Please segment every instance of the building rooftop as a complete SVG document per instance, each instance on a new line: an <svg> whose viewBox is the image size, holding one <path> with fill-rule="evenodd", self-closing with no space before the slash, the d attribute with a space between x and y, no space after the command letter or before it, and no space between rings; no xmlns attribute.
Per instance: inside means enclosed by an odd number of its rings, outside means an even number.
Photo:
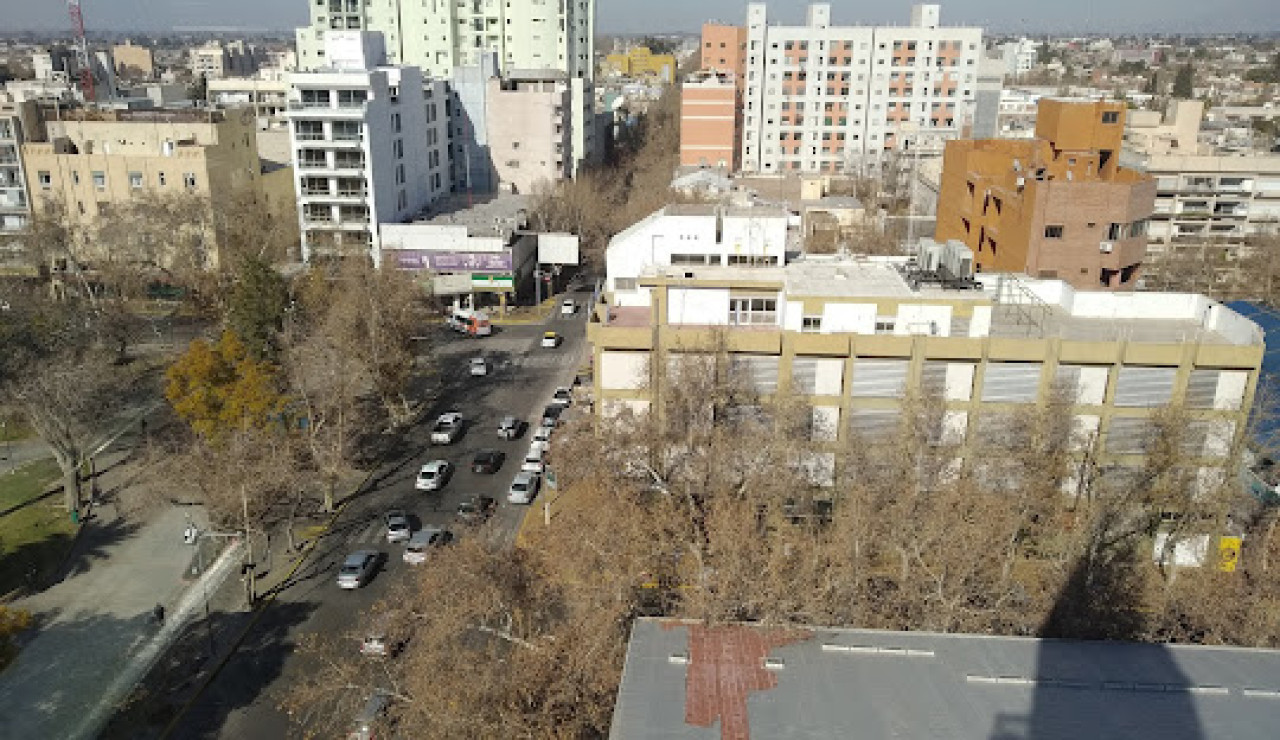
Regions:
<svg viewBox="0 0 1280 740"><path fill-rule="evenodd" d="M1005 338L1056 338L1075 341L1122 341L1179 344L1194 342L1248 346L1262 345L1263 337L1256 324L1203 295L1187 293L1122 293L1106 291L1078 291L1060 280L1040 280L1012 274L983 273L976 276L973 288L959 289L916 278L910 257L847 257L807 256L778 267L701 265L651 266L641 277L715 283L772 284L790 298L894 300L917 302L968 302L993 306L989 336ZM954 318L948 336L969 336L969 319Z"/></svg>
<svg viewBox="0 0 1280 740"><path fill-rule="evenodd" d="M528 195L504 193L473 195L465 193L456 193L434 203L416 217L413 223L425 223L435 225L464 225L468 227L468 234L472 236L508 236L527 227L527 215L530 199Z"/></svg>
<svg viewBox="0 0 1280 740"><path fill-rule="evenodd" d="M742 625L707 626L699 623L643 618L634 622L610 734L615 740L793 738L986 740L1108 738L1148 740L1273 737L1280 705L1280 651L827 628L776 628Z"/></svg>

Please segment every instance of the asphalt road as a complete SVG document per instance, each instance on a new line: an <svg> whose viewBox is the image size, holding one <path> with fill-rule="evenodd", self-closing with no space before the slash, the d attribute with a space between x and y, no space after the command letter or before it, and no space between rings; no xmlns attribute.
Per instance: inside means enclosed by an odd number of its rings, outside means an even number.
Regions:
<svg viewBox="0 0 1280 740"><path fill-rule="evenodd" d="M208 690L204 692L171 736L177 738L276 739L300 734L277 705L288 688L307 667L293 649L306 634L358 634L358 618L414 567L401 561L402 544L386 544L381 518L388 508L404 508L419 525L443 526L459 531L453 515L460 502L472 494L490 495L500 504L494 516L501 535L513 539L528 506L507 504L506 491L531 440L528 429L518 440L502 441L496 434L499 419L510 413L535 425L556 386L569 385L578 367L586 361L584 304L590 301L590 293L575 293L580 308L573 316L562 316L558 308L544 324L502 327L492 337L473 339L442 331L430 335L444 389L440 403L411 434L406 450L373 475L371 489L352 500L291 581L270 605ZM336 587L336 570L347 553L360 549L377 549L386 555L382 570L362 589L347 592ZM453 446L429 446L427 430L437 413L447 410L460 410L468 421L464 435ZM431 459L448 459L458 468L441 493L428 493L413 490L418 466ZM471 457L480 449L501 449L508 456L496 476L471 473ZM468 358L482 354L492 361L489 376L469 376ZM543 331L554 330L564 337L556 350L539 347Z"/></svg>

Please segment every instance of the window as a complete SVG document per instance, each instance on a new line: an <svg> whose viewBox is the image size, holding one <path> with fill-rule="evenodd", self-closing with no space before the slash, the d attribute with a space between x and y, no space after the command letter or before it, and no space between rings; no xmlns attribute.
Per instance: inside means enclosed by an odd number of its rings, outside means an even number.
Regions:
<svg viewBox="0 0 1280 740"><path fill-rule="evenodd" d="M74 185L80 185L80 177L78 171L74 171L70 174L72 174L72 180Z"/></svg>
<svg viewBox="0 0 1280 740"><path fill-rule="evenodd" d="M391 118L392 128L394 133L401 133L401 117L399 112L391 114Z"/></svg>
<svg viewBox="0 0 1280 740"><path fill-rule="evenodd" d="M875 324L875 333L880 334L891 334L895 331L896 325L896 319L889 317L877 317Z"/></svg>
<svg viewBox="0 0 1280 740"><path fill-rule="evenodd" d="M163 172L158 172L158 185L163 188L167 183L166 178L166 174Z"/></svg>
<svg viewBox="0 0 1280 740"><path fill-rule="evenodd" d="M296 129L296 138L300 141L322 140L324 137L323 123L319 121L298 121Z"/></svg>
<svg viewBox="0 0 1280 740"><path fill-rule="evenodd" d="M1115 111L1106 111L1101 114L1101 120L1103 124L1115 124L1119 122L1119 112Z"/></svg>
<svg viewBox="0 0 1280 740"><path fill-rule="evenodd" d="M52 182L51 177L51 173L48 171L39 171L37 177L39 185L42 190L47 190L51 189Z"/></svg>
<svg viewBox="0 0 1280 740"><path fill-rule="evenodd" d="M131 172L128 174L129 182L130 189L141 189L143 186L143 176L141 172Z"/></svg>
<svg viewBox="0 0 1280 740"><path fill-rule="evenodd" d="M1045 238L1058 239L1063 238L1064 228L1062 225L1048 225L1045 227L1044 234Z"/></svg>
<svg viewBox="0 0 1280 740"><path fill-rule="evenodd" d="M105 173L101 171L92 171L92 179L95 189L101 191L106 189L106 180Z"/></svg>
<svg viewBox="0 0 1280 740"><path fill-rule="evenodd" d="M188 173L183 173L183 184L186 189L194 189L196 186L196 177L195 173Z"/></svg>
<svg viewBox="0 0 1280 740"><path fill-rule="evenodd" d="M777 300L772 298L731 298L729 322L732 325L777 325Z"/></svg>
<svg viewBox="0 0 1280 740"><path fill-rule="evenodd" d="M820 316L803 316L801 330L804 332L817 333L821 331L822 317Z"/></svg>

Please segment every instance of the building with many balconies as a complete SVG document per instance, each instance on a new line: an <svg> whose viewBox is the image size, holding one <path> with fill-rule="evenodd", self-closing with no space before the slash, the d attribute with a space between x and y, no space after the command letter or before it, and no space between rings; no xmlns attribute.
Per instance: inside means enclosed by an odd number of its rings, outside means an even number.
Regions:
<svg viewBox="0 0 1280 740"><path fill-rule="evenodd" d="M451 191L446 87L442 81L425 80L417 66L384 66L381 34L354 32L330 35L326 51L333 68L289 75L289 122L304 260L366 255L376 264L381 264L380 225L405 222Z"/></svg>

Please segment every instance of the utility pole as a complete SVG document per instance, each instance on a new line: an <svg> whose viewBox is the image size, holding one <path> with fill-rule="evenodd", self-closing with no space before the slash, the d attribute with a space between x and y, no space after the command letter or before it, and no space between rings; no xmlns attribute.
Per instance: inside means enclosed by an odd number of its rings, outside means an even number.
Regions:
<svg viewBox="0 0 1280 740"><path fill-rule="evenodd" d="M243 530L246 544L247 560L243 568L243 575L246 586L248 608L252 609L255 598L255 589L256 565L254 558L253 545L249 525L247 502L247 494L243 483L240 487L242 502Z"/></svg>

